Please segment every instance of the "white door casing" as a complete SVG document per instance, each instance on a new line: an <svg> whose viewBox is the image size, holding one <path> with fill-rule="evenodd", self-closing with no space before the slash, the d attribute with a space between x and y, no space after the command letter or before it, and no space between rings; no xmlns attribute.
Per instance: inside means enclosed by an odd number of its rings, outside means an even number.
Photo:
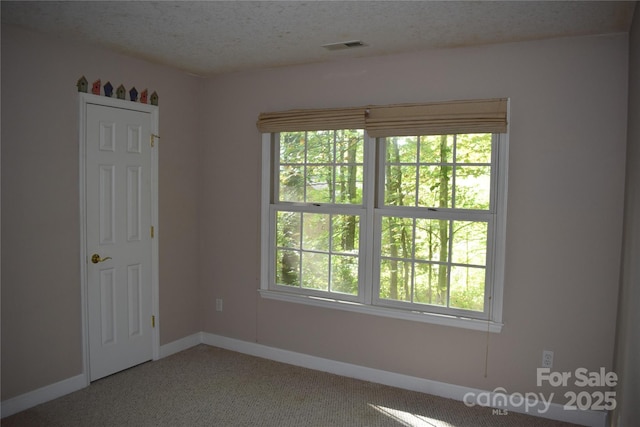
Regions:
<svg viewBox="0 0 640 427"><path fill-rule="evenodd" d="M87 383L146 361L158 358L159 350L158 339L157 184L157 145L154 140L158 125L158 107L85 94L80 94L80 107L81 218L82 228L81 235L84 358Z"/></svg>

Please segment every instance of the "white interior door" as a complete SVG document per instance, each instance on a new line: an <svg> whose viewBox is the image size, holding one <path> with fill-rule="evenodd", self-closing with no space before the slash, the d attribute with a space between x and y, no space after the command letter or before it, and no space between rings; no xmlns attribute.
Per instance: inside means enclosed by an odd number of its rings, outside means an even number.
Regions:
<svg viewBox="0 0 640 427"><path fill-rule="evenodd" d="M95 380L152 359L153 353L152 322L152 202L151 198L152 174L151 134L152 118L150 113L102 105L86 104L85 140L86 166L85 188L86 266L87 322L89 346L90 381Z"/></svg>

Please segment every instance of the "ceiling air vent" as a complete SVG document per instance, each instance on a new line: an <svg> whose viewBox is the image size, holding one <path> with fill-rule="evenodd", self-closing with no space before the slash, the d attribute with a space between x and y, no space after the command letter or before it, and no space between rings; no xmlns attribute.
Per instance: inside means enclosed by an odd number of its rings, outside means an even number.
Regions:
<svg viewBox="0 0 640 427"><path fill-rule="evenodd" d="M352 40L354 41L350 41L334 43L323 45L322 47L328 50L333 51L338 50L342 50L367 46L362 41L358 40Z"/></svg>

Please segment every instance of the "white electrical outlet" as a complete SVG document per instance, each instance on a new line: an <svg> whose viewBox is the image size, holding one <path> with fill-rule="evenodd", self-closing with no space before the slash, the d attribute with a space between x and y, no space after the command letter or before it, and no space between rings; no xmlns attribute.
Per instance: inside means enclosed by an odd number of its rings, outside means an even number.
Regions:
<svg viewBox="0 0 640 427"><path fill-rule="evenodd" d="M543 350L542 357L542 367L547 368L552 368L553 366L553 361L554 355L553 351L547 350Z"/></svg>
<svg viewBox="0 0 640 427"><path fill-rule="evenodd" d="M223 300L218 298L217 300L216 298L216 311L220 311L219 312L223 311Z"/></svg>

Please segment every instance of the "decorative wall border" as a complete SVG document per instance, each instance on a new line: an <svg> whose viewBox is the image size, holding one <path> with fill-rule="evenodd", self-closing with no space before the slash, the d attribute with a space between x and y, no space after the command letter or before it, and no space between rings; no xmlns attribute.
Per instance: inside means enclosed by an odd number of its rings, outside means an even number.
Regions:
<svg viewBox="0 0 640 427"><path fill-rule="evenodd" d="M148 88L139 93L135 86L128 91L130 101L158 106L158 95L155 91L149 95ZM113 97L114 91L113 85L108 80L103 86L100 79L92 82L91 93L95 95L102 95L106 97ZM78 92L89 93L89 84L87 78L83 75L77 82L76 84ZM126 100L127 91L123 84L121 84L115 89L115 94L118 99Z"/></svg>

